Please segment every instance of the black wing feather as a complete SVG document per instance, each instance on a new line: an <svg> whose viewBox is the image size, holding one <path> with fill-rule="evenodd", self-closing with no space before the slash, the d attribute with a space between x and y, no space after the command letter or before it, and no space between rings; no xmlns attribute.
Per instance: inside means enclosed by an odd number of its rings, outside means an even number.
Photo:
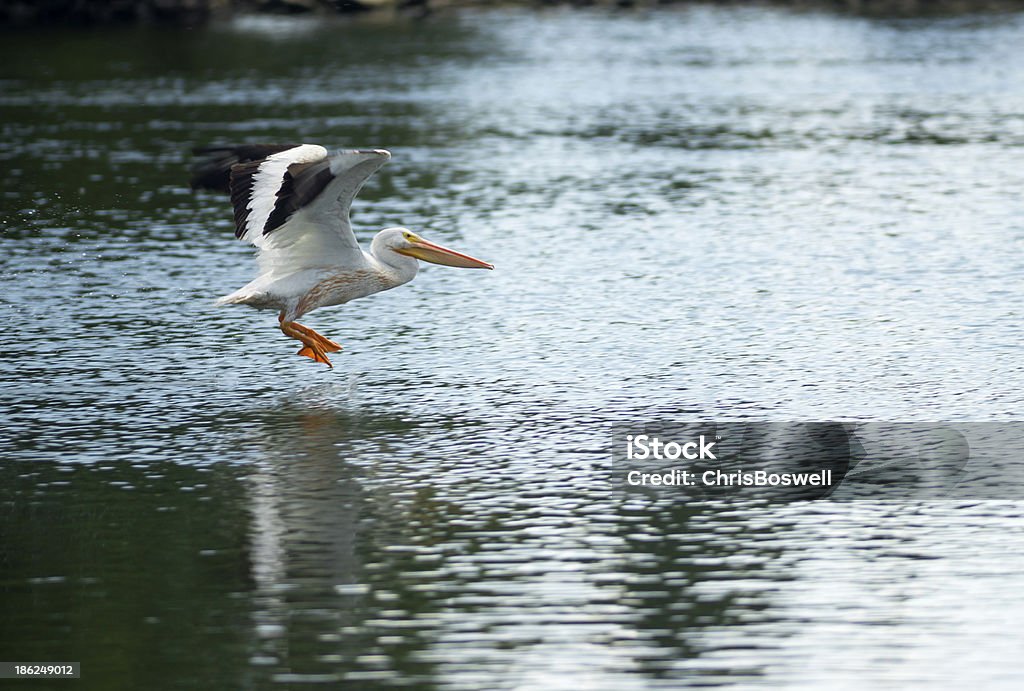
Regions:
<svg viewBox="0 0 1024 691"><path fill-rule="evenodd" d="M227 193L231 192L230 186L232 167L240 163L259 162L272 155L299 146L299 144L247 144L243 145L231 145L200 147L193 150L194 155L204 158L192 166L191 171L190 185L192 189L209 189Z"/></svg>
<svg viewBox="0 0 1024 691"><path fill-rule="evenodd" d="M242 238L246 231L246 225L250 211L249 207L254 181L255 174L260 168L262 160L243 163L237 163L232 166L229 173L229 183L231 199L234 210L234 216L236 228L235 233L236 238Z"/></svg>
<svg viewBox="0 0 1024 691"><path fill-rule="evenodd" d="M291 164L285 173L283 182L276 195L277 201L263 229L265 235L280 227L297 211L315 199L335 177L331 171L330 160L326 159L315 163Z"/></svg>

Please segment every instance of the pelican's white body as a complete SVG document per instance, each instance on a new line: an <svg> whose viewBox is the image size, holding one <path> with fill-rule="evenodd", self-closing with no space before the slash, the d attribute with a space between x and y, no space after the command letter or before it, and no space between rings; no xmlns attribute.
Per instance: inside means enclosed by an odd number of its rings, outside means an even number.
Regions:
<svg viewBox="0 0 1024 691"><path fill-rule="evenodd" d="M392 252L385 252L388 237L393 231L399 238L404 229L395 228L382 231L374 239L369 253L359 250L359 255L347 257L348 264L342 265L326 263L320 266L264 265L265 250L260 256L260 275L241 289L219 299L217 305L243 304L260 309L271 309L283 312L285 320L292 321L317 308L341 304L399 286L412 280L418 272L418 263L416 259ZM376 257L387 256L387 263Z"/></svg>

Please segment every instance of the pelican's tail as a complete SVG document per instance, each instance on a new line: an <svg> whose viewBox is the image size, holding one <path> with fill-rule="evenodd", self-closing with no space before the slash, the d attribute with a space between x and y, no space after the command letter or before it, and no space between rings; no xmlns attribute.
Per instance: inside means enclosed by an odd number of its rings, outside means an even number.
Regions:
<svg viewBox="0 0 1024 691"><path fill-rule="evenodd" d="M214 304L217 306L221 306L237 304L245 304L249 295L243 290L236 291L228 295L218 298Z"/></svg>
<svg viewBox="0 0 1024 691"><path fill-rule="evenodd" d="M247 305L259 308L272 307L276 305L267 304L270 298L266 291L260 288L255 281L230 294L223 296L216 300L215 305L219 306L241 304Z"/></svg>

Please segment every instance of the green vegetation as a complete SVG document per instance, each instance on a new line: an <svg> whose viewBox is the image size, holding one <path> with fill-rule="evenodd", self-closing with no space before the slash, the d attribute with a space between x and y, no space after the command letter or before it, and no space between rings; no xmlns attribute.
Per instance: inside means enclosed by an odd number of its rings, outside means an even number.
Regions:
<svg viewBox="0 0 1024 691"><path fill-rule="evenodd" d="M197 25L214 18L228 16L235 13L324 14L382 11L418 14L459 6L481 6L498 4L492 0L0 0L0 25L48 24L85 25L140 22ZM1024 9L1024 0L746 0L747 4L771 4L804 8L821 8L860 14L904 16L939 14L955 14L984 11L1012 11ZM582 7L640 8L676 4L714 4L713 0L500 0L506 3L539 7L559 5ZM743 0L728 2L720 0L719 4L740 4Z"/></svg>

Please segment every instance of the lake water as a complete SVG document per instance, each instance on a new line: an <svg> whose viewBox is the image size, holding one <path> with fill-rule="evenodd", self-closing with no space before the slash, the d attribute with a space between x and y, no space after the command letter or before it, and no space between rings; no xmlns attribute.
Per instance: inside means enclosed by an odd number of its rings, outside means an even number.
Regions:
<svg viewBox="0 0 1024 691"><path fill-rule="evenodd" d="M81 660L83 688L272 688L617 689L716 686L809 688L1020 688L1024 574L1024 522L1019 501L620 502L605 483L613 428L661 420L1006 420L1021 417L1024 239L1024 16L887 20L773 9L703 8L642 12L473 10L416 21L249 18L190 32L147 29L7 33L0 48L0 126L3 130L0 263L0 660ZM428 266L407 286L303 320L346 346L331 371L298 356L270 313L211 305L252 278L251 250L234 240L227 199L186 189L191 146L244 141L310 141L334 147L388 147L394 158L363 190L353 215L360 239L398 223L497 265L492 273Z"/></svg>

